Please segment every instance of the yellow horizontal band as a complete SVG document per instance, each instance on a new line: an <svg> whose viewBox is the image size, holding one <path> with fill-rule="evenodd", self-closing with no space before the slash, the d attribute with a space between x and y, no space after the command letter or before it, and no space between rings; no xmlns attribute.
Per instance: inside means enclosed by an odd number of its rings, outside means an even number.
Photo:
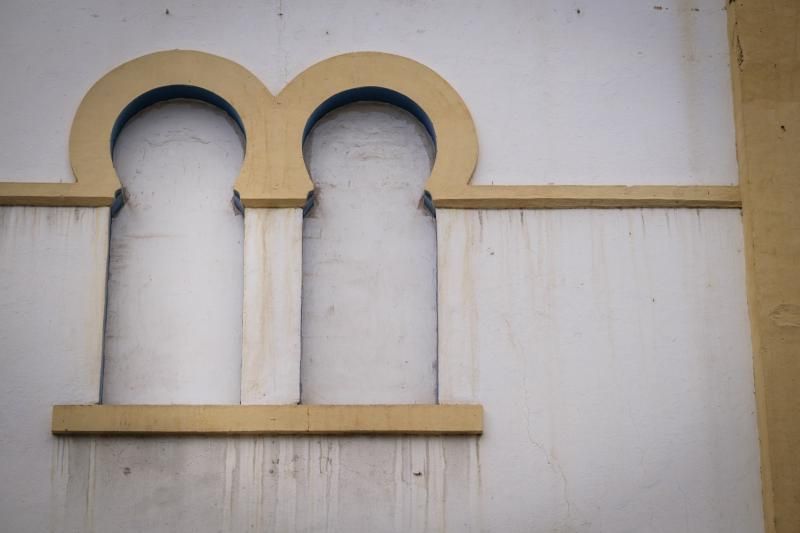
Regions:
<svg viewBox="0 0 800 533"><path fill-rule="evenodd" d="M585 208L741 208L741 198L738 186L656 186L646 185L628 186L606 185L589 186L571 185L471 185L454 194L435 197L434 202L437 208L484 209L562 209Z"/></svg>
<svg viewBox="0 0 800 533"><path fill-rule="evenodd" d="M15 182L0 182L0 206L33 206L56 207L107 207L112 205L116 191L115 187L87 186L76 183L37 183Z"/></svg>
<svg viewBox="0 0 800 533"><path fill-rule="evenodd" d="M480 435L483 430L483 409L481 405L57 405L53 407L52 433L58 435L258 435L335 434Z"/></svg>
<svg viewBox="0 0 800 533"><path fill-rule="evenodd" d="M626 186L606 185L590 186L565 185L471 185L457 194L436 198L433 203L439 208L480 209L565 209L588 208L741 208L741 198L738 186ZM64 191L61 184L36 184L0 183L0 205L67 206L97 207L110 205L113 200L113 191L101 197L82 193L78 190ZM268 200L258 199L245 199L245 206L257 208L302 207L305 201L289 198L272 198Z"/></svg>

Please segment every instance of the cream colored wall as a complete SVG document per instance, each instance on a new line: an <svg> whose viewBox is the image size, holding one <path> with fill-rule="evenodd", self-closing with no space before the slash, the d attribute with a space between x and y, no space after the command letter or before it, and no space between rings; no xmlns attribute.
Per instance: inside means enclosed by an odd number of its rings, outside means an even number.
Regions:
<svg viewBox="0 0 800 533"><path fill-rule="evenodd" d="M17 481L3 489L0 510L9 531L227 530L370 531L760 531L762 526L758 456L739 211L735 210L679 210L473 211L440 209L437 214L439 394L441 401L478 401L486 407L485 433L482 437L256 438L52 438L49 405L97 400L108 223L108 210L0 207L0 400L6 408L0 420L0 476ZM736 182L723 1L647 4L609 3L602 8L561 2L456 4L428 3L175 3L171 6L97 3L81 9L55 4L6 3L0 10L2 98L12 103L0 128L0 178L10 180L69 179L66 146L70 118L87 87L117 63L157 49L195 48L229 57L255 72L274 92L311 63L343 51L375 49L409 56L435 69L457 89L473 113L481 144L477 183L548 183L727 184ZM242 402L289 403L295 400L299 378L299 210L250 210L245 214ZM272 288L264 299L250 300L259 287ZM276 358L259 359L265 345ZM269 330L279 313L282 326ZM297 376L292 384L275 375Z"/></svg>

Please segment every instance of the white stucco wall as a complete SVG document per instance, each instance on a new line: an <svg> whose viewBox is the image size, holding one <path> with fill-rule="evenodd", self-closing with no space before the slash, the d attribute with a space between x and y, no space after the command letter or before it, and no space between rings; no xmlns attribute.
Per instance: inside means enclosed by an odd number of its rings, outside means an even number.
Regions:
<svg viewBox="0 0 800 533"><path fill-rule="evenodd" d="M480 440L481 503L492 518L490 525L496 531L758 531L762 530L758 455L752 385L752 365L746 308L740 215L737 211L634 209L629 210L481 211L445 210L438 211L440 402L481 401L488 412L485 435Z"/></svg>
<svg viewBox="0 0 800 533"><path fill-rule="evenodd" d="M105 282L108 251L109 209L55 208L1 207L0 216L0 402L4 407L0 416L0 476L4 481L0 494L1 531L47 531L51 504L68 496L52 484L55 462L63 443L51 437L48 422L53 404L68 402L93 403L99 400Z"/></svg>
<svg viewBox="0 0 800 533"><path fill-rule="evenodd" d="M680 184L731 184L737 180L724 0L668 0L655 2L555 0L479 2L421 0L408 2L351 0L345 2L236 0L222 4L213 0L178 0L166 3L92 0L73 8L56 1L5 0L0 21L0 68L4 74L0 100L8 103L0 136L0 146L4 146L3 178L34 181L71 179L66 153L69 125L80 100L93 82L119 63L159 49L197 49L231 58L253 71L275 94L304 69L325 58L349 51L375 50L408 56L429 66L449 81L464 99L477 124L481 155L475 183Z"/></svg>
<svg viewBox="0 0 800 533"><path fill-rule="evenodd" d="M4 359L7 381L39 385L40 406L22 427L14 416L5 418L3 432L18 451L3 467L26 475L27 494L14 487L4 500L11 510L45 505L51 515L9 513L20 530L53 521L55 531L191 530L362 531L452 530L531 531L757 531L761 528L757 449L743 276L740 228L736 211L691 210L531 211L438 211L440 259L440 392L442 401L480 401L486 408L486 432L481 438L313 438L125 439L51 438L46 434L49 401L92 401L75 392L56 391L64 379L87 391L97 386L79 365L85 355L58 350L58 338L52 341L66 373L33 378ZM21 391L10 389L3 400L19 414L31 408L17 400ZM3 305L4 314L14 313L20 306Z"/></svg>
<svg viewBox="0 0 800 533"><path fill-rule="evenodd" d="M437 215L439 400L480 402L486 407L486 433L478 438L53 438L49 432L51 404L88 403L98 400L109 229L108 209L14 208L0 208L0 474L8 481L0 491L1 531L402 531L753 532L762 530L758 454L739 212L735 210L438 211ZM407 55L435 69L460 92L473 114L481 141L477 183L727 184L736 182L724 1L638 3L520 2L253 2L87 3L78 8L62 3L13 0L0 5L0 98L8 103L0 130L0 180L70 180L66 150L70 120L83 94L98 77L124 60L159 49L195 48L229 57L255 72L274 92L313 62L347 50L378 50ZM243 238L240 216L206 230L203 241L225 242L242 263L223 268L244 273L206 283L212 310L244 325L205 331L211 344L242 335L242 347L208 350L212 357L232 354L219 368L223 383L241 369L241 402L284 403L296 400L300 376L300 218L297 210L248 210ZM187 113L200 137L216 141L190 157L205 158L198 179L221 177L229 126L214 116ZM141 259L165 263L168 250L140 248ZM228 387L206 392L213 401L236 401ZM195 213L189 207L168 216L187 226ZM239 309L222 287L239 290ZM225 238L237 228L244 245ZM298 381L275 383L276 372ZM250 287L242 311L241 284Z"/></svg>

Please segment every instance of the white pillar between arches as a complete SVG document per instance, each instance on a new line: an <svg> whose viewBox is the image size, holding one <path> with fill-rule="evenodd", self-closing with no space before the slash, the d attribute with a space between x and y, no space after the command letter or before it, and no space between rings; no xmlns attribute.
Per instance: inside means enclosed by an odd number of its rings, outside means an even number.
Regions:
<svg viewBox="0 0 800 533"><path fill-rule="evenodd" d="M244 253L243 344L241 382L241 404L290 404L300 402L300 370L301 338L300 334L302 261L302 210L297 208L263 209L248 208L245 215Z"/></svg>

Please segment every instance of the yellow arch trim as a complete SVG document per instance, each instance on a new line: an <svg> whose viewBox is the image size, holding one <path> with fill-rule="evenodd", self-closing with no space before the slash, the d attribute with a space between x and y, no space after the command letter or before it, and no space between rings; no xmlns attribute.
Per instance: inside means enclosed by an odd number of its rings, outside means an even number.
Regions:
<svg viewBox="0 0 800 533"><path fill-rule="evenodd" d="M246 137L245 158L235 185L246 207L302 207L313 186L302 156L303 133L309 118L328 98L349 90L364 87L382 87L402 94L416 103L431 120L437 139L437 156L428 186L435 199L439 191L451 191L465 186L471 177L477 158L477 138L469 112L457 93L437 74L419 63L394 55L370 52L345 54L323 61L301 73L275 98L251 72L230 60L202 52L173 50L149 54L120 65L98 80L81 101L72 126L69 145L70 160L76 181L72 183L0 183L0 204L70 206L103 206L112 204L116 192L121 186L112 162L112 137L133 105L145 95L179 86L173 97L184 96L196 88L224 101L243 127ZM145 106L162 99L156 94Z"/></svg>
<svg viewBox="0 0 800 533"><path fill-rule="evenodd" d="M111 139L115 128L122 127L118 122L126 112L126 108L151 91L178 86L201 89L225 101L236 113L246 136L245 154L239 179L255 175L264 175L266 168L263 143L265 126L271 112L271 96L261 82L250 72L234 62L209 54L191 51L168 51L146 55L119 66L100 79L85 96L77 112L71 129L69 150L72 169L80 190L90 190L111 196L121 186L111 159ZM155 97L155 102L164 98Z"/></svg>
<svg viewBox="0 0 800 533"><path fill-rule="evenodd" d="M651 186L478 186L469 184L477 162L478 144L475 127L467 107L454 89L434 71L415 61L395 55L373 52L348 53L325 60L303 71L275 98L251 72L230 60L202 52L173 50L145 55L117 67L97 81L82 100L71 128L69 152L76 183L26 183L0 182L0 205L91 206L110 206L120 185L111 157L111 140L120 119L130 112L130 106L155 89L181 85L189 92L199 88L213 100L222 100L230 114L236 115L247 136L245 157L235 187L246 207L302 207L313 186L302 156L302 140L310 118L333 97L364 88L373 88L404 97L434 132L438 152L426 187L437 207L474 208L689 207L740 207L739 187ZM170 97L192 97L179 91ZM151 103L162 99L155 95Z"/></svg>
<svg viewBox="0 0 800 533"><path fill-rule="evenodd" d="M434 71L419 63L400 56L374 52L359 52L336 56L318 63L304 71L287 85L276 99L282 121L269 129L268 139L270 168L272 173L280 175L285 183L304 183L311 188L311 182L303 159L302 148L303 136L309 120L330 98L364 88L382 89L402 95L422 111L432 127L436 142L436 159L426 187L435 201L441 196L456 193L467 186L477 164L478 144L474 124L466 105L454 89ZM240 189L245 205L261 205L266 192L253 187L251 195Z"/></svg>

